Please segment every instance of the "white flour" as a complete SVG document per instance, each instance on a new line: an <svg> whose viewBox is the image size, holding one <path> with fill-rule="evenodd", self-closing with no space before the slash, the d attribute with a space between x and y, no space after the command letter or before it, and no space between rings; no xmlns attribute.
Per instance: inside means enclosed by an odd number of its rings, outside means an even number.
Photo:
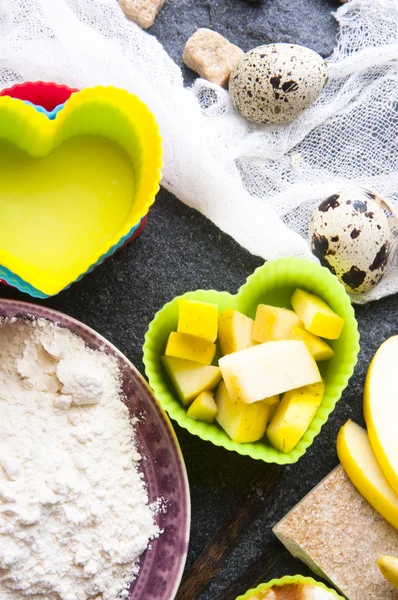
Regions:
<svg viewBox="0 0 398 600"><path fill-rule="evenodd" d="M89 350L80 338L44 320L31 323L20 319L0 325L0 600L34 599L59 600L116 599L137 572L137 560L158 532L139 470L140 457L135 448L133 426L129 420L128 408L121 401L116 361L103 353Z"/></svg>

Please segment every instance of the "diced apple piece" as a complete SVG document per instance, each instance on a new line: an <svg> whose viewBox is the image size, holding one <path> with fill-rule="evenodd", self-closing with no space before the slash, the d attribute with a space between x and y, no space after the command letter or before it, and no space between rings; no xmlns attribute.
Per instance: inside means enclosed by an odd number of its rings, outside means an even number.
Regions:
<svg viewBox="0 0 398 600"><path fill-rule="evenodd" d="M232 400L247 403L255 402L298 387L321 381L321 376L315 361L304 342L293 340L279 340L265 343L220 358L219 363L222 375Z"/></svg>
<svg viewBox="0 0 398 600"><path fill-rule="evenodd" d="M257 308L253 331L253 339L258 342L265 342L277 340L285 340L290 338L290 334L292 327L303 327L303 323L294 311L284 308L261 304Z"/></svg>
<svg viewBox="0 0 398 600"><path fill-rule="evenodd" d="M268 421L267 425L270 423L274 416L280 404L280 399L279 395L274 397L274 398L277 398L277 401L274 403L270 405L270 409L268 417Z"/></svg>
<svg viewBox="0 0 398 600"><path fill-rule="evenodd" d="M218 321L218 308L216 304L181 298L178 302L179 307L179 311L177 331L179 332L196 336L215 342L217 337Z"/></svg>
<svg viewBox="0 0 398 600"><path fill-rule="evenodd" d="M300 340L304 341L304 342L314 358L318 362L328 360L334 356L335 354L332 348L323 340L317 336L314 335L302 328L298 327L294 327L291 329L290 338L288 339Z"/></svg>
<svg viewBox="0 0 398 600"><path fill-rule="evenodd" d="M384 519L398 529L398 496L389 485L378 463L370 443L366 430L350 420L340 429L337 439L337 450L340 461L345 471L353 484L362 495Z"/></svg>
<svg viewBox="0 0 398 600"><path fill-rule="evenodd" d="M207 365L211 364L216 352L216 345L208 340L191 335L175 332L171 332L169 336L166 348L165 355L201 363Z"/></svg>
<svg viewBox="0 0 398 600"><path fill-rule="evenodd" d="M387 480L397 495L398 493L398 437L397 433L398 413L397 391L398 387L398 336L393 336L386 340L379 348L370 364L366 379L364 391L364 414L370 442L379 464Z"/></svg>
<svg viewBox="0 0 398 600"><path fill-rule="evenodd" d="M265 404L273 405L277 403L279 400L279 395L273 395L275 396L268 397L262 400Z"/></svg>
<svg viewBox="0 0 398 600"><path fill-rule="evenodd" d="M214 389L221 379L221 372L219 368L214 366L202 364L178 358L163 356L161 359L163 365L166 370L178 396L184 406L189 406L191 403L202 391Z"/></svg>
<svg viewBox="0 0 398 600"><path fill-rule="evenodd" d="M384 555L376 562L383 576L393 587L398 588L398 557L394 556Z"/></svg>
<svg viewBox="0 0 398 600"><path fill-rule="evenodd" d="M240 351L253 346L253 341L252 339L254 320L237 311L230 309L222 311L219 317L218 332L218 340L222 354L225 355L235 352Z"/></svg>
<svg viewBox="0 0 398 600"><path fill-rule="evenodd" d="M266 429L270 407L262 402L258 402L251 404L244 404L231 400L225 384L222 380L217 389L215 397L218 409L216 420L233 441L240 443L254 442L262 438Z"/></svg>
<svg viewBox="0 0 398 600"><path fill-rule="evenodd" d="M344 326L344 319L339 316L320 298L306 291L300 289L296 289L291 299L291 303L294 310L302 321L306 330L315 335L328 339L338 339Z"/></svg>
<svg viewBox="0 0 398 600"><path fill-rule="evenodd" d="M195 399L188 409L187 416L191 418L209 423L213 422L218 410L217 405L214 399L213 393L209 391L204 391Z"/></svg>
<svg viewBox="0 0 398 600"><path fill-rule="evenodd" d="M321 403L325 388L323 380L321 382L305 386L298 389L289 391L284 395L276 412L267 429L267 436L269 441L273 447L285 453L290 453L294 448L307 430L317 411Z"/></svg>

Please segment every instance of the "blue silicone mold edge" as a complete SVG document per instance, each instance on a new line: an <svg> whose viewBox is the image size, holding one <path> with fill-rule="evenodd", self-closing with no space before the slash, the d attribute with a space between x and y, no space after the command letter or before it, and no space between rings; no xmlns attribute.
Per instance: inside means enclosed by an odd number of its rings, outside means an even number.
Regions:
<svg viewBox="0 0 398 600"><path fill-rule="evenodd" d="M65 103L58 105L51 111L46 110L44 107L34 104L30 101L24 100L24 103L28 105L33 106L37 111L46 115L50 120L54 120L55 119L57 114L62 110L65 105Z"/></svg>
<svg viewBox="0 0 398 600"><path fill-rule="evenodd" d="M1 279L11 286L16 288L22 292L36 298L44 299L50 297L50 295L48 295L34 287L8 269L0 265L0 279ZM97 262L90 267L87 271L83 273L76 279L69 284L58 293L70 288L70 286L79 281L86 275L93 271L97 267L101 265L103 261L110 257L115 252L124 245L125 242L132 236L134 232L141 224L143 219L141 219L138 224L132 227L128 233L115 245L109 249L107 253L100 257ZM51 111L47 111L44 107L34 104L28 101L24 101L25 103L34 107L37 111L46 115L50 120L54 120L65 104L60 104Z"/></svg>

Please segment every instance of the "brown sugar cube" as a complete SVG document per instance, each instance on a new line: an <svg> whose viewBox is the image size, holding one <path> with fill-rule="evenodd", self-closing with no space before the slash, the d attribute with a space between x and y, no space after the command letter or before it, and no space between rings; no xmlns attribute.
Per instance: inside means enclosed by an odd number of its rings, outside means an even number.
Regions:
<svg viewBox="0 0 398 600"><path fill-rule="evenodd" d="M142 29L146 29L152 26L159 11L162 7L165 1L166 0L119 0L119 4L126 16L139 25Z"/></svg>
<svg viewBox="0 0 398 600"><path fill-rule="evenodd" d="M200 28L190 37L186 43L183 54L183 62L190 68L209 81L220 85L226 87L231 73L234 68L244 53L240 48L230 43L228 40L218 33L205 28Z"/></svg>
<svg viewBox="0 0 398 600"><path fill-rule="evenodd" d="M273 528L273 532L291 553L309 566L314 572L330 581L350 600L398 600L398 591L383 578L375 562L384 554L398 556L398 531L382 518L360 494L351 483L340 465L322 481Z"/></svg>

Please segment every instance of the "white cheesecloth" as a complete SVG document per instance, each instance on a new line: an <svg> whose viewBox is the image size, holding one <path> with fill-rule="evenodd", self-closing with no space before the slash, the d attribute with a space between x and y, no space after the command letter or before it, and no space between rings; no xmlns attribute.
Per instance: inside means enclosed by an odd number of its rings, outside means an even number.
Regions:
<svg viewBox="0 0 398 600"><path fill-rule="evenodd" d="M184 88L181 72L157 40L126 18L115 0L0 0L0 89L27 80L48 80L79 88L98 84L122 87L139 96L153 111L160 126L164 144L163 186L185 203L201 212L251 252L268 259L284 256L312 257L307 239L307 231L311 213L318 202L350 183L362 184L392 201L398 201L398 0L352 0L338 9L336 15L340 28L336 49L329 60L330 81L315 103L293 123L282 126L253 126L238 115L232 106L227 91L199 78L191 90ZM376 288L367 294L353 297L354 302L367 302L398 291L398 262L394 260L387 274Z"/></svg>

